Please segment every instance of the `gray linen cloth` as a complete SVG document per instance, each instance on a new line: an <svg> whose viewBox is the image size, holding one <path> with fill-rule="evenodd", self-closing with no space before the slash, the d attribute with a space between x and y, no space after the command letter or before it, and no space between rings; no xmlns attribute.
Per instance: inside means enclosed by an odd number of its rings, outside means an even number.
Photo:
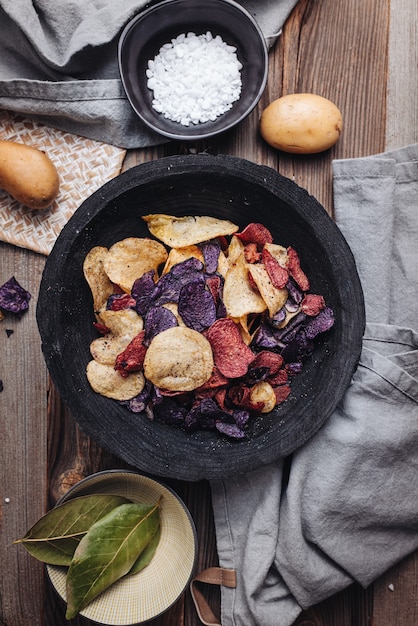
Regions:
<svg viewBox="0 0 418 626"><path fill-rule="evenodd" d="M30 116L38 121L59 129L124 148L136 148L163 143L165 139L148 129L134 114L126 97L120 78L117 59L117 43L123 27L147 5L147 0L93 0L0 0L0 108ZM281 28L297 0L241 0L241 4L254 16L270 47L276 39Z"/></svg>
<svg viewBox="0 0 418 626"><path fill-rule="evenodd" d="M222 626L290 626L302 610L336 593L356 581L366 587L394 564L418 548L418 144L377 156L333 161L335 213L337 222L353 251L364 289L366 309L366 329L360 363L345 397L324 427L306 444L294 454L286 471L281 461L245 475L211 483L220 567L237 570L236 589L222 587Z"/></svg>

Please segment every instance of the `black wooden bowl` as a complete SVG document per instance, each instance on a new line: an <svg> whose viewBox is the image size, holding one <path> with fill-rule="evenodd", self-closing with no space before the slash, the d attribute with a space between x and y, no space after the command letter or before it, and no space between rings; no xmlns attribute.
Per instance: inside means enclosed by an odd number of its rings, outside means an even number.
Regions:
<svg viewBox="0 0 418 626"><path fill-rule="evenodd" d="M127 25L120 36L118 50L119 67L122 83L131 106L140 119L153 130L171 139L186 140L196 140L213 136L231 129L247 117L257 104L265 88L268 70L268 52L264 37L256 21L247 10L232 0L163 0L142 12ZM152 107L153 92L147 87L146 73L148 62L156 56L162 46L183 33L193 32L197 35L205 34L209 30L213 36L219 35L225 43L236 47L238 59L242 65L241 75L242 85L241 94L230 110L211 121L186 126L166 118Z"/></svg>
<svg viewBox="0 0 418 626"><path fill-rule="evenodd" d="M345 393L359 360L365 321L363 295L352 253L340 231L322 206L304 190L272 169L236 157L201 155L167 157L132 168L106 184L85 201L63 229L46 263L39 294L37 318L45 360L61 397L82 429L102 446L139 469L160 476L189 480L214 479L249 471L288 455L308 440L330 416ZM95 245L109 246L128 236L150 236L141 214L164 213L176 215L211 215L232 220L242 228L252 221L261 222L269 228L276 242L296 249L311 283L311 292L322 294L334 311L335 323L331 330L319 336L315 350L293 382L291 396L272 412L253 419L248 439L235 441L214 432L200 431L189 433L130 412L115 401L101 396L92 391L86 377L86 365L90 359L89 344L96 335L91 294L83 274L82 265L87 252Z"/></svg>

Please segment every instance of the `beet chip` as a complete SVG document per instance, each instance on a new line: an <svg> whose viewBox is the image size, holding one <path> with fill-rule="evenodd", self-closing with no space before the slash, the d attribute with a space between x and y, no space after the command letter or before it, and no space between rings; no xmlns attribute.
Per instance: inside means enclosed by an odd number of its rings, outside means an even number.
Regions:
<svg viewBox="0 0 418 626"><path fill-rule="evenodd" d="M120 310L128 308L136 308L136 300L130 295L126 293L122 294L113 294L108 300L107 304L107 308L114 311Z"/></svg>
<svg viewBox="0 0 418 626"><path fill-rule="evenodd" d="M325 301L322 295L310 294L306 294L301 303L301 308L304 313L309 316L313 317L319 314L319 312L325 308Z"/></svg>
<svg viewBox="0 0 418 626"><path fill-rule="evenodd" d="M29 301L31 298L31 294L23 288L13 276L5 283L0 288L0 309L13 313L20 313L26 311L29 306Z"/></svg>
<svg viewBox="0 0 418 626"><path fill-rule="evenodd" d="M214 363L221 373L230 378L237 378L246 374L249 364L254 360L255 356L251 349L245 344L238 328L234 321L228 318L220 318L207 330L207 338L212 348Z"/></svg>
<svg viewBox="0 0 418 626"><path fill-rule="evenodd" d="M195 281L185 285L181 290L178 302L178 312L187 327L200 332L204 331L216 321L217 316L215 302L210 292L206 290L205 283L200 281Z"/></svg>
<svg viewBox="0 0 418 626"><path fill-rule="evenodd" d="M262 252L262 262L266 269L273 286L279 289L283 289L286 285L288 281L288 273L287 269L283 268L268 250L265 247Z"/></svg>
<svg viewBox="0 0 418 626"><path fill-rule="evenodd" d="M306 275L303 271L300 265L300 260L298 255L295 249L290 247L287 248L288 258L288 268L289 272L296 282L302 291L308 291L310 287L309 280Z"/></svg>
<svg viewBox="0 0 418 626"><path fill-rule="evenodd" d="M246 226L242 232L234 234L245 244L250 243L255 243L260 246L262 246L266 243L273 243L273 238L270 232L263 224L259 223L251 223Z"/></svg>
<svg viewBox="0 0 418 626"><path fill-rule="evenodd" d="M143 364L147 348L144 344L145 329L133 338L124 351L117 356L115 366L115 370L119 371L122 376L126 376L130 372L139 371L143 368Z"/></svg>

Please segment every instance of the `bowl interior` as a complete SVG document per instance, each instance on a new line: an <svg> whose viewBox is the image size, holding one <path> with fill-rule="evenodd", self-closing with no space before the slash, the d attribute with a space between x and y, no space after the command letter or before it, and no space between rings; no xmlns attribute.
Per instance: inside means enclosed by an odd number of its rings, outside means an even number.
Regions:
<svg viewBox="0 0 418 626"><path fill-rule="evenodd" d="M124 30L120 37L118 54L121 79L128 98L137 115L154 130L173 139L200 139L229 129L247 116L255 106L262 94L267 80L268 62L266 43L258 26L248 12L231 0L166 0L148 9L135 18ZM205 33L210 30L213 35L220 35L225 42L237 48L237 55L243 66L241 73L242 81L242 90L240 99L234 103L231 109L215 120L186 127L165 118L152 108L152 93L147 86L146 72L148 61L157 55L161 46L182 33L193 32L197 35Z"/></svg>
<svg viewBox="0 0 418 626"><path fill-rule="evenodd" d="M46 263L38 300L37 317L46 362L61 396L82 428L100 444L139 469L156 475L191 480L222 477L250 470L290 454L312 436L330 415L345 392L359 359L364 328L364 307L362 291L352 254L340 231L321 205L305 191L273 170L236 157L202 155L168 157L133 168L105 185L82 204L60 235ZM176 215L211 215L232 220L242 228L252 221L261 222L271 230L275 242L296 249L300 256L303 268L310 279L312 292L322 294L334 311L335 323L330 331L319 336L314 352L292 383L292 392L288 399L269 413L252 420L248 440L234 441L213 432L199 431L191 433L151 420L143 414L133 414L116 402L92 392L84 371L90 358L89 344L96 335L91 294L82 272L85 255L95 245L107 246L128 236L147 237L149 232L141 216L149 213L166 213Z"/></svg>
<svg viewBox="0 0 418 626"><path fill-rule="evenodd" d="M181 499L169 488L155 480L133 472L114 470L91 475L72 488L65 496L63 500L78 496L92 494L112 494L124 496L136 503L155 504L162 495L160 514L161 528L161 538L153 558L147 567L137 574L120 580L106 590L86 607L81 613L84 617L103 624L124 625L138 624L158 616L169 608L183 593L191 578L195 565L197 544L195 527L188 511ZM66 600L66 568L48 565L47 569L51 582L61 597Z"/></svg>

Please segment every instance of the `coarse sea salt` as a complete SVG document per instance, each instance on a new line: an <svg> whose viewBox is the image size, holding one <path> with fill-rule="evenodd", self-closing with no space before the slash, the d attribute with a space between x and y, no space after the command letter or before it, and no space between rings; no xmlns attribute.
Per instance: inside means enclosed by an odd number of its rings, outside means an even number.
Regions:
<svg viewBox="0 0 418 626"><path fill-rule="evenodd" d="M181 34L162 46L154 59L149 60L146 72L148 88L153 92L152 107L166 118L185 126L213 121L232 107L233 103L239 99L242 87L241 73L242 65L238 59L235 47L227 44L218 34L214 37L209 30L204 34L198 35L192 32Z"/></svg>

